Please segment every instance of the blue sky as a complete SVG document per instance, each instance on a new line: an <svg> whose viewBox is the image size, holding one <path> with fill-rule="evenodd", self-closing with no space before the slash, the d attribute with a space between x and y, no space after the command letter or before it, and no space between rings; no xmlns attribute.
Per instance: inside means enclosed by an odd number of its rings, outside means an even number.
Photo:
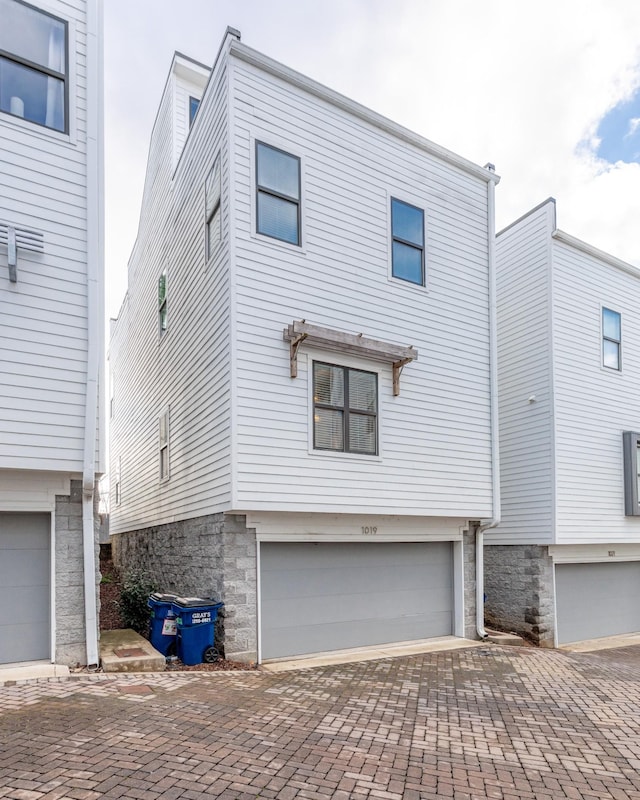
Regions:
<svg viewBox="0 0 640 800"><path fill-rule="evenodd" d="M640 131L630 121L640 118L640 2L636 0L538 0L534 3L497 0L197 0L105 0L105 107L107 312L116 316L126 288L126 265L136 234L150 133L174 49L205 63L212 63L227 25L240 29L243 42L481 165L491 160L502 180L496 191L497 228L503 227L549 196L556 197L560 228L625 260L640 264L640 238L635 234L640 213Z"/></svg>
<svg viewBox="0 0 640 800"><path fill-rule="evenodd" d="M596 135L599 142L596 152L599 157L612 164L621 161L627 163L640 163L640 88L634 92L632 97L620 103L606 113L599 123Z"/></svg>

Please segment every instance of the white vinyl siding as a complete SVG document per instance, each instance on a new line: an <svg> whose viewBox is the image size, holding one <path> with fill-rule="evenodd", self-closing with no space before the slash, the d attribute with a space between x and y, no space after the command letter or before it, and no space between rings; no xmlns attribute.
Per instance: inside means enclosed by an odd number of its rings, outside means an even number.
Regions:
<svg viewBox="0 0 640 800"><path fill-rule="evenodd" d="M0 404L0 469L82 470L86 395L87 331L87 117L86 3L47 2L47 10L69 23L69 77L73 101L69 104L71 136L7 115L1 115L0 134L1 171L0 178L0 221L42 232L45 241L42 254L18 251L17 284L9 284L5 249L0 247ZM93 324L103 326L97 318Z"/></svg>
<svg viewBox="0 0 640 800"><path fill-rule="evenodd" d="M234 59L232 85L235 95L232 135L236 226L234 351L236 355L237 397L234 404L236 469L234 508L328 511L332 510L491 516L487 231L487 184L295 87ZM282 340L283 327L301 317L312 323L417 348L421 358L404 369L399 397L392 396L391 367L353 358L348 365L363 370L380 368L380 459L309 454L308 385L311 353L300 350L298 378L289 378L289 350ZM302 158L303 245L301 249L254 235L255 143L264 141ZM413 285L389 279L389 195L406 198L425 210L426 255L429 265L429 292L416 292ZM335 364L332 354L317 352L312 357Z"/></svg>
<svg viewBox="0 0 640 800"><path fill-rule="evenodd" d="M214 155L220 150L223 204L222 231L229 225L224 201L228 188L226 137L226 85L224 67L209 85L210 98L199 107L198 122L191 128L184 155L172 177L172 100L171 79L166 90L153 133L140 229L130 264L128 295L113 329L110 358L118 378L118 410L112 425L113 451L120 455L127 488L120 507L111 512L111 531L115 533L174 519L187 519L228 507L230 474L229 421L229 297L228 250L219 247L209 264L205 264L205 243L203 233L203 186ZM158 417L163 409L171 405L171 480L162 484L158 478ZM170 327L160 340L157 334L157 265L170 264Z"/></svg>
<svg viewBox="0 0 640 800"><path fill-rule="evenodd" d="M501 523L497 529L487 531L485 542L493 544L553 543L553 427L550 347L551 343L550 296L550 237L553 226L554 205L549 201L497 236L498 361L501 487Z"/></svg>
<svg viewBox="0 0 640 800"><path fill-rule="evenodd" d="M637 309L640 296L640 272L635 276L567 243L553 240L554 287L554 363L557 418L557 486L558 544L640 541L640 519L625 516L622 431L640 431L640 368L640 322ZM623 371L603 368L601 358L602 336L601 319L603 306L621 313L623 329Z"/></svg>

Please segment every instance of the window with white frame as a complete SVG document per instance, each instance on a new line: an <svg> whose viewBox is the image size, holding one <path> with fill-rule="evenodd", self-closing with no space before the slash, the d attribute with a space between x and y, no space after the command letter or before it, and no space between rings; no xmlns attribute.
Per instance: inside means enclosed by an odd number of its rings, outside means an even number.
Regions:
<svg viewBox="0 0 640 800"><path fill-rule="evenodd" d="M602 363L604 367L619 371L621 370L621 314L608 308L602 307Z"/></svg>
<svg viewBox="0 0 640 800"><path fill-rule="evenodd" d="M169 477L169 444L170 428L169 409L167 409L160 415L159 422L159 472L160 480L167 480Z"/></svg>
<svg viewBox="0 0 640 800"><path fill-rule="evenodd" d="M378 399L377 374L363 370L320 362L313 362L313 449L372 455L377 455Z"/></svg>
<svg viewBox="0 0 640 800"><path fill-rule="evenodd" d="M640 433L636 432L627 431L623 433L623 451L625 491L625 516L640 516Z"/></svg>
<svg viewBox="0 0 640 800"><path fill-rule="evenodd" d="M392 276L419 285L425 285L424 221L424 210L397 199L391 198L392 261Z"/></svg>
<svg viewBox="0 0 640 800"><path fill-rule="evenodd" d="M256 187L257 197L256 220L258 233L296 245L301 243L301 212L300 159L274 147L257 141L256 146Z"/></svg>
<svg viewBox="0 0 640 800"><path fill-rule="evenodd" d="M188 103L189 129L192 125L199 107L200 101L198 98L189 95Z"/></svg>
<svg viewBox="0 0 640 800"><path fill-rule="evenodd" d="M110 418L113 419L115 410L115 378L114 374L111 369L109 372L109 408Z"/></svg>
<svg viewBox="0 0 640 800"><path fill-rule="evenodd" d="M167 275L166 269L160 276L158 280L158 317L159 331L161 336L166 332L168 325L168 307L167 284Z"/></svg>
<svg viewBox="0 0 640 800"><path fill-rule="evenodd" d="M209 172L205 181L205 235L206 259L209 260L215 251L215 249L221 239L221 180L220 157L218 154L213 166Z"/></svg>
<svg viewBox="0 0 640 800"><path fill-rule="evenodd" d="M116 506L119 506L121 502L121 460L119 456L116 460L114 480L114 502Z"/></svg>
<svg viewBox="0 0 640 800"><path fill-rule="evenodd" d="M0 0L0 111L61 132L68 132L68 27L67 22L20 0Z"/></svg>

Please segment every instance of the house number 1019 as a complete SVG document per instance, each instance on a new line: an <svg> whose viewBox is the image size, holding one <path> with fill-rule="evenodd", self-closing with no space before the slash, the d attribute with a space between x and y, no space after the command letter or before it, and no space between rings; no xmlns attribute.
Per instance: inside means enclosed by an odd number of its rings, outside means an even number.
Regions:
<svg viewBox="0 0 640 800"><path fill-rule="evenodd" d="M377 534L377 530L378 530L376 526L362 526L361 528L362 534L367 535L373 535Z"/></svg>

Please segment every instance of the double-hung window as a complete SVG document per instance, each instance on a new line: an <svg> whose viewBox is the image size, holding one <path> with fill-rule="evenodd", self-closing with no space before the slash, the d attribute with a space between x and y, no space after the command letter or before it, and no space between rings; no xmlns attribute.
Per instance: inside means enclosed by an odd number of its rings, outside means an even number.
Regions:
<svg viewBox="0 0 640 800"><path fill-rule="evenodd" d="M161 336L166 332L168 325L168 306L167 283L167 275L165 270L160 276L158 280L158 317L159 331Z"/></svg>
<svg viewBox="0 0 640 800"><path fill-rule="evenodd" d="M630 516L640 516L640 433L636 432L626 431L623 434L623 443L625 494L625 515Z"/></svg>
<svg viewBox="0 0 640 800"><path fill-rule="evenodd" d="M392 276L419 285L424 285L425 281L424 226L424 214L423 210L392 197L391 203L392 261Z"/></svg>
<svg viewBox="0 0 640 800"><path fill-rule="evenodd" d="M257 206L256 212L257 232L298 246L301 240L300 159L271 146L258 142L256 146Z"/></svg>
<svg viewBox="0 0 640 800"><path fill-rule="evenodd" d="M377 374L361 370L319 362L313 362L313 435L314 449L373 455L377 455L377 409L378 403Z"/></svg>
<svg viewBox="0 0 640 800"><path fill-rule="evenodd" d="M0 0L0 111L13 115L61 132L68 131L68 30L66 22L19 0Z"/></svg>
<svg viewBox="0 0 640 800"><path fill-rule="evenodd" d="M602 360L603 366L615 370L621 371L621 314L604 307L602 309Z"/></svg>
<svg viewBox="0 0 640 800"><path fill-rule="evenodd" d="M205 181L205 221L206 259L209 260L213 254L217 245L221 239L221 180L220 157L218 156Z"/></svg>
<svg viewBox="0 0 640 800"><path fill-rule="evenodd" d="M166 409L161 415L159 419L159 475L161 481L169 479L169 427L170 423L169 414L169 409Z"/></svg>

